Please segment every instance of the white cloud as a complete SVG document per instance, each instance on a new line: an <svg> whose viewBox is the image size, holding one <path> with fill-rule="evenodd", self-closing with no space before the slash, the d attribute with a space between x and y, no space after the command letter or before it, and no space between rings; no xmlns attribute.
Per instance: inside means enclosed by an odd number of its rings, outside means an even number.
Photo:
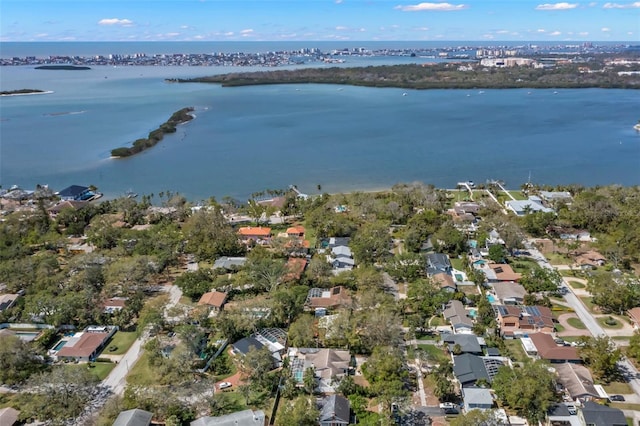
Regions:
<svg viewBox="0 0 640 426"><path fill-rule="evenodd" d="M626 4L612 3L605 3L602 8L609 9L625 9L636 8L640 8L640 2L635 2Z"/></svg>
<svg viewBox="0 0 640 426"><path fill-rule="evenodd" d="M133 26L133 21L132 21L128 19L110 18L106 18L99 21L98 20L98 25L111 26L122 26L126 27Z"/></svg>
<svg viewBox="0 0 640 426"><path fill-rule="evenodd" d="M230 31L231 32L226 32L222 35L227 36L229 37L234 35L234 32Z"/></svg>
<svg viewBox="0 0 640 426"><path fill-rule="evenodd" d="M343 2L343 0L335 0L335 4L342 4Z"/></svg>
<svg viewBox="0 0 640 426"><path fill-rule="evenodd" d="M361 28L357 30L360 32L366 32L366 29L365 28Z"/></svg>
<svg viewBox="0 0 640 426"><path fill-rule="evenodd" d="M197 40L201 40L205 38L203 35L197 35L193 37L193 38Z"/></svg>
<svg viewBox="0 0 640 426"><path fill-rule="evenodd" d="M485 34L484 33L483 38L488 39L494 39L494 35L490 34Z"/></svg>
<svg viewBox="0 0 640 426"><path fill-rule="evenodd" d="M165 33L164 36L167 37L176 37L180 35L180 33L178 32L172 32L168 33Z"/></svg>
<svg viewBox="0 0 640 426"><path fill-rule="evenodd" d="M589 32L583 31L585 32L580 32L579 35L585 37L583 36L588 36L589 34Z"/></svg>
<svg viewBox="0 0 640 426"><path fill-rule="evenodd" d="M345 31L349 29L348 27L344 26L336 26L335 29L337 31Z"/></svg>
<svg viewBox="0 0 640 426"><path fill-rule="evenodd" d="M610 32L611 30L610 28L606 27L602 27L601 30L603 32Z"/></svg>
<svg viewBox="0 0 640 426"><path fill-rule="evenodd" d="M413 5L399 5L394 8L405 12L424 11L453 11L462 10L468 8L468 5L462 4L455 5L448 3L425 3L427 2Z"/></svg>
<svg viewBox="0 0 640 426"><path fill-rule="evenodd" d="M182 25L181 24L180 29L188 29L191 28L187 25Z"/></svg>
<svg viewBox="0 0 640 426"><path fill-rule="evenodd" d="M244 29L240 31L240 34L244 35L248 35L253 33L255 31L252 29Z"/></svg>
<svg viewBox="0 0 640 426"><path fill-rule="evenodd" d="M559 2L561 3L551 3L541 4L535 7L536 10L567 10L576 8L579 4L575 3Z"/></svg>
<svg viewBox="0 0 640 426"><path fill-rule="evenodd" d="M551 36L560 36L562 33L559 31L554 31L548 34Z"/></svg>
<svg viewBox="0 0 640 426"><path fill-rule="evenodd" d="M429 28L427 27L416 27L415 30L420 31L429 31Z"/></svg>
<svg viewBox="0 0 640 426"><path fill-rule="evenodd" d="M537 29L537 32L540 33L544 33L547 31L544 29Z"/></svg>
<svg viewBox="0 0 640 426"><path fill-rule="evenodd" d="M494 32L497 34L507 34L510 32L507 30L498 30Z"/></svg>

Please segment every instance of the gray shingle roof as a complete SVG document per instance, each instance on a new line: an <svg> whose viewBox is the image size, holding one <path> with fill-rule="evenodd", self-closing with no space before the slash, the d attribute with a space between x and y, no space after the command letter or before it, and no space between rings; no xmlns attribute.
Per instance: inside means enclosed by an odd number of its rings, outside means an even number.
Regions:
<svg viewBox="0 0 640 426"><path fill-rule="evenodd" d="M132 409L130 410L122 411L118 416L112 426L147 426L150 424L153 414L147 411L139 409Z"/></svg>
<svg viewBox="0 0 640 426"><path fill-rule="evenodd" d="M627 425L626 419L624 413L619 409L609 407L590 401L583 403L582 412L587 425L602 426L623 426Z"/></svg>
<svg viewBox="0 0 640 426"><path fill-rule="evenodd" d="M327 422L333 425L338 424L349 424L350 418L350 405L347 399L339 395L331 395L324 400L320 414L319 420L321 424Z"/></svg>
<svg viewBox="0 0 640 426"><path fill-rule="evenodd" d="M190 426L264 426L265 422L265 415L263 411L259 410L255 411L249 409L217 417L203 417L191 422Z"/></svg>

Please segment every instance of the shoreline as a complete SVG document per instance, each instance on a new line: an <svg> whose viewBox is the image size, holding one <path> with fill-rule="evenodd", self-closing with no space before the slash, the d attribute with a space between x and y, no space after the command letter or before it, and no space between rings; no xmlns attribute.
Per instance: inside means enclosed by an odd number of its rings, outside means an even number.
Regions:
<svg viewBox="0 0 640 426"><path fill-rule="evenodd" d="M8 97L21 96L40 95L51 94L55 92L53 91L37 91L39 92L19 93L12 93L0 94L0 97Z"/></svg>

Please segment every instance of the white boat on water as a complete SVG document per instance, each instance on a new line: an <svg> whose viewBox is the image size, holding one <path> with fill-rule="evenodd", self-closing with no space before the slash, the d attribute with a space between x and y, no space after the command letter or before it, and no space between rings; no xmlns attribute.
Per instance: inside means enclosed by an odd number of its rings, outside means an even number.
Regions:
<svg viewBox="0 0 640 426"><path fill-rule="evenodd" d="M127 198L135 198L139 195L136 193L130 188L130 189L126 191L125 196Z"/></svg>

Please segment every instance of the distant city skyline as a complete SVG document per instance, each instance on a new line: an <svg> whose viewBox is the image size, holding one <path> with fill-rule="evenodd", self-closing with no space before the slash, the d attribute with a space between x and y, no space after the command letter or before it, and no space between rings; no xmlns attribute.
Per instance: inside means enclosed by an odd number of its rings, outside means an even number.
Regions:
<svg viewBox="0 0 640 426"><path fill-rule="evenodd" d="M526 41L571 42L594 41L640 41L640 1L600 2L552 2L524 0L473 0L425 2L406 0L105 0L3 0L0 6L0 41L324 41L401 41L405 40L428 41Z"/></svg>

